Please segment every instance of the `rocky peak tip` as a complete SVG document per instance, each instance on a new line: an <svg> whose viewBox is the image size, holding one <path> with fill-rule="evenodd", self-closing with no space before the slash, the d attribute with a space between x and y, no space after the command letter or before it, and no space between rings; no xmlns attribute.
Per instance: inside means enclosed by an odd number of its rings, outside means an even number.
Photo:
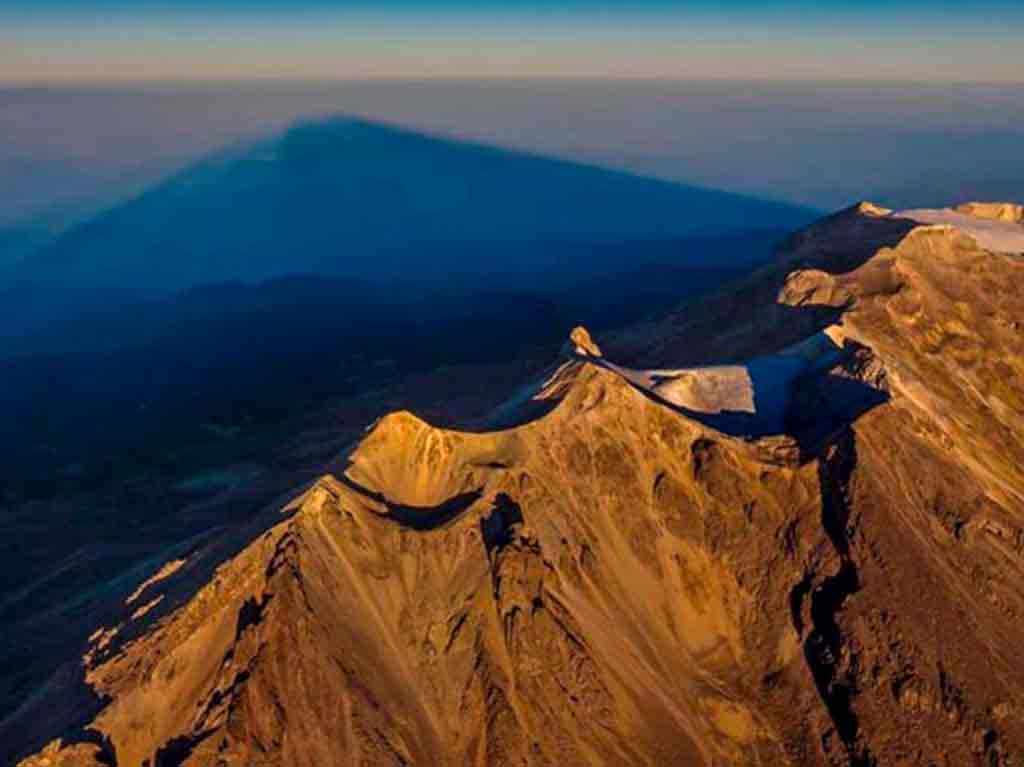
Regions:
<svg viewBox="0 0 1024 767"><path fill-rule="evenodd" d="M580 356L595 357L601 357L602 353L600 348L592 338L588 330L582 326L577 326L571 331L569 339L573 349L574 353Z"/></svg>
<svg viewBox="0 0 1024 767"><path fill-rule="evenodd" d="M858 203L854 206L855 211L860 214L881 217L892 215L892 210L875 204L869 201L865 200Z"/></svg>

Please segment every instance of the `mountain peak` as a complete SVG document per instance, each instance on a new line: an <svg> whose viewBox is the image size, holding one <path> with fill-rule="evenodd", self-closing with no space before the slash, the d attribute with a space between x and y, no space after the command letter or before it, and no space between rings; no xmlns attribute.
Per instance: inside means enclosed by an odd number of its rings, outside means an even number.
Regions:
<svg viewBox="0 0 1024 767"><path fill-rule="evenodd" d="M886 208L879 206L872 202L864 200L858 203L854 206L853 210L859 214L877 217L883 217L888 216L892 213L891 209Z"/></svg>
<svg viewBox="0 0 1024 767"><path fill-rule="evenodd" d="M577 326L570 332L570 341L574 348L575 354L585 357L600 358L602 355L600 348L593 340L588 330L581 326Z"/></svg>
<svg viewBox="0 0 1024 767"><path fill-rule="evenodd" d="M1019 324L1024 263L938 226L875 211L846 210L794 236L778 263L696 304L601 339L609 358L581 326L570 333L572 356L518 399L551 398L557 406L493 432L439 429L403 410L380 419L349 454L344 470L314 483L276 524L217 570L212 581L148 632L86 672L104 708L91 724L104 753L76 764L285 765L360 763L375 767L406 765L715 764L829 765L1008 764L1024 751L1021 561L1024 542L1024 345ZM90 758L88 747L56 744L27 765Z"/></svg>

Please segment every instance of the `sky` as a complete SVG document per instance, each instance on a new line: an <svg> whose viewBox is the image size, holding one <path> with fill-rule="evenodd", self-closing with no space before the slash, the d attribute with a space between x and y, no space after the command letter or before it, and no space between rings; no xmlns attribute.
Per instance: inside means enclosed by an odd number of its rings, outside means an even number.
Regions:
<svg viewBox="0 0 1024 767"><path fill-rule="evenodd" d="M801 80L851 79L950 82L1024 82L1024 47L1019 44L1024 5L1020 0L746 0L731 3L700 0L420 0L0 0L0 81L21 83L129 80L549 78L603 78Z"/></svg>

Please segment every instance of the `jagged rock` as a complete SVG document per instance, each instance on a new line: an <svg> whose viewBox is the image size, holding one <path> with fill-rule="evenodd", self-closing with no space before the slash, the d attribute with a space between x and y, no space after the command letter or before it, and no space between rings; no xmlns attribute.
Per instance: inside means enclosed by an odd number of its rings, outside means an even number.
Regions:
<svg viewBox="0 0 1024 767"><path fill-rule="evenodd" d="M600 348L592 339L588 330L581 326L577 326L571 331L570 340L574 347L575 353L582 356L601 357L602 355Z"/></svg>

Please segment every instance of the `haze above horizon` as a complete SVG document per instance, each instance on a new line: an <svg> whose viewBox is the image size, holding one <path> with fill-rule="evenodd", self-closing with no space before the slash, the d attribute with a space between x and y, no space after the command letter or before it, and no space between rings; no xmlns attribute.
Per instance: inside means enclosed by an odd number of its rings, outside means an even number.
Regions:
<svg viewBox="0 0 1024 767"><path fill-rule="evenodd" d="M244 0L3 0L0 5L0 81L12 83L148 80L279 79L600 78L817 80L821 79L1019 82L1024 80L1024 51L1016 42L1024 5L1006 0L960 3L922 0L868 1L746 0L726 4L697 0L646 0L628 5L600 0L430 1Z"/></svg>

